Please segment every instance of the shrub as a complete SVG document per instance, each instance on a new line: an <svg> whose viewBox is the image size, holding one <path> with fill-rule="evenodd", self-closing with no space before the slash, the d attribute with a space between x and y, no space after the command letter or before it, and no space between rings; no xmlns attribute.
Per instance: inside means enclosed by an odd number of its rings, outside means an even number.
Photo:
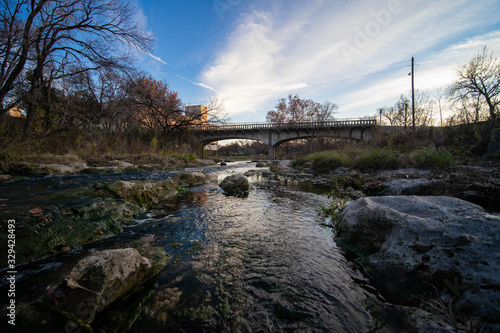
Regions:
<svg viewBox="0 0 500 333"><path fill-rule="evenodd" d="M426 147L426 148L412 152L410 156L415 162L415 166L420 167L429 167L434 168L445 169L451 167L455 164L455 159L454 155L443 147L437 149L433 147Z"/></svg>
<svg viewBox="0 0 500 333"><path fill-rule="evenodd" d="M0 161L4 161L9 160L11 155L10 154L8 151L0 151Z"/></svg>
<svg viewBox="0 0 500 333"><path fill-rule="evenodd" d="M388 148L369 148L361 154L356 157L354 161L354 164L357 168L366 170L369 169L395 169L400 167L404 165L401 155L397 150Z"/></svg>
<svg viewBox="0 0 500 333"><path fill-rule="evenodd" d="M329 151L321 153L315 154L313 160L312 169L316 172L321 173L330 171L335 169L339 167L352 167L352 161L346 153L343 151L334 150L336 151Z"/></svg>

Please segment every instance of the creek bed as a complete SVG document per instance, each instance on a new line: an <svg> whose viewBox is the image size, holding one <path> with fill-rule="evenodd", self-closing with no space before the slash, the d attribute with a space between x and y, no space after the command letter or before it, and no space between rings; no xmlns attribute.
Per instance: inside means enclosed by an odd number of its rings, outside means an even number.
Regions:
<svg viewBox="0 0 500 333"><path fill-rule="evenodd" d="M66 273L82 257L93 251L117 246L122 242L152 233L172 259L160 273L134 314L127 314L127 318L133 316L137 319L128 329L132 332L220 332L224 331L247 332L368 332L371 328L371 316L366 308L365 299L374 295L369 282L345 257L344 251L336 246L331 229L321 226L317 212L320 207L328 204L329 200L325 195L313 193L298 187L288 187L278 182L267 182L256 176L250 177L252 188L247 198L238 198L224 195L215 182L234 172L243 173L255 165L240 163L227 168L213 167L204 169L212 175L213 181L205 186L196 187L172 201L171 206L150 211L119 235L18 268L18 301L26 300L42 294L45 286ZM54 183L59 188L113 179L166 179L172 174L152 173L117 174L54 177ZM31 197L40 199L44 192L51 190L48 179L31 182L37 193ZM110 325L105 316L95 322L94 330L108 331ZM129 305L118 304L118 311L129 311ZM24 188L18 192L18 202L28 189ZM5 284L0 291L4 294Z"/></svg>

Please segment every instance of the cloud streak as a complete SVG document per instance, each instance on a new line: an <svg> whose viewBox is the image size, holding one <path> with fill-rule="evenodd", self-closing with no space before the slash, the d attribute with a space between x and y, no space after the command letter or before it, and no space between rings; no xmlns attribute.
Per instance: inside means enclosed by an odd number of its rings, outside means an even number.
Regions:
<svg viewBox="0 0 500 333"><path fill-rule="evenodd" d="M147 55L154 59L155 60L160 62L164 64L165 65L169 66L169 64L159 57L156 56L148 52L147 51Z"/></svg>
<svg viewBox="0 0 500 333"><path fill-rule="evenodd" d="M195 82L189 79L182 76L176 74L176 76L189 82L193 84L194 85L202 87L206 89L212 90L213 91L219 94L219 91L205 84L201 83Z"/></svg>
<svg viewBox="0 0 500 333"><path fill-rule="evenodd" d="M384 76L364 77L375 69L381 70L393 68L395 63L408 62L414 55L424 63L454 61L457 65L469 56L469 50L483 42L498 43L498 39L493 37L472 39L463 36L471 31L485 29L493 25L500 12L494 1L490 0L479 2L465 0L451 1L437 1L424 0L411 2L392 0L375 2L364 0L355 2L335 1L318 1L305 3L298 1L276 1L244 14L224 43L224 47L214 55L213 62L205 67L200 76L200 80L226 100L226 108L232 116L239 115L244 121L246 115L255 119L255 109L263 121L266 111L273 108L277 99L296 92L302 97L322 101L329 100L339 104L341 113L358 116L360 111L375 113L376 105L392 98L396 101L400 94L408 92L407 77L395 77L391 72ZM351 47L351 53L345 51L346 44Z"/></svg>

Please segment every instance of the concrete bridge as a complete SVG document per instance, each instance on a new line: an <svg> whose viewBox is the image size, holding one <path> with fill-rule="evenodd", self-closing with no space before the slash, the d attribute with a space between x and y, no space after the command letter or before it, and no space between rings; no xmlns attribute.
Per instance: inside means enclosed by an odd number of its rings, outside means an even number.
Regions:
<svg viewBox="0 0 500 333"><path fill-rule="evenodd" d="M331 137L361 140L367 140L371 138L373 134L373 128L376 124L376 119L357 119L353 120L349 120L318 122L275 123L261 123L227 124L220 125L208 124L195 125L191 131L204 147L213 142L230 139L240 139L257 140L267 144L269 147L269 159L275 159L277 147L286 142L294 140L316 137Z"/></svg>

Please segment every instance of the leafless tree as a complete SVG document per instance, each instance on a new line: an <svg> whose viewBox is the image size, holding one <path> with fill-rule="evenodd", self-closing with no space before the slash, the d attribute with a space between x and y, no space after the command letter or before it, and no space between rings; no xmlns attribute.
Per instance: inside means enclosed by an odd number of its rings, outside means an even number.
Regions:
<svg viewBox="0 0 500 333"><path fill-rule="evenodd" d="M447 96L446 89L442 88L436 88L432 93L433 98L435 107L439 113L440 125L442 128L443 124L443 112L447 104Z"/></svg>
<svg viewBox="0 0 500 333"><path fill-rule="evenodd" d="M412 123L412 118L413 116L409 99L402 94L399 99L393 107L386 107L382 109L382 115L389 124L391 126L400 126L409 127ZM418 91L415 92L415 126L430 126L432 123L432 111L433 107L431 98L426 92Z"/></svg>
<svg viewBox="0 0 500 333"><path fill-rule="evenodd" d="M320 122L334 120L334 115L337 111L338 109L338 105L334 103L327 101L325 102L319 106L315 115L313 115L313 120L316 121L322 121Z"/></svg>
<svg viewBox="0 0 500 333"><path fill-rule="evenodd" d="M479 97L476 97L476 99L461 99L454 102L454 113L447 121L448 125L468 124L482 121L486 121L490 116L488 109L485 103L481 101Z"/></svg>
<svg viewBox="0 0 500 333"><path fill-rule="evenodd" d="M207 110L208 122L212 124L226 123L230 121L229 114L225 108L224 100L217 96L212 96L207 104Z"/></svg>
<svg viewBox="0 0 500 333"><path fill-rule="evenodd" d="M492 52L488 52L487 47L484 47L482 51L469 61L469 63L461 66L457 71L458 79L449 89L449 93L455 102L459 104L459 109L467 104L474 103L478 106L478 102L485 103L491 119L496 119L498 115L498 107L500 104L500 65L496 58L494 58Z"/></svg>
<svg viewBox="0 0 500 333"><path fill-rule="evenodd" d="M11 92L23 72L27 72L29 89L26 93L27 116L24 134L29 134L42 87L47 84L46 71L48 66L55 70L49 82L68 76L105 67L125 68L136 50L150 50L153 40L151 35L143 31L133 18L134 10L128 3L118 0L24 0L12 1L4 0L0 9L6 13L2 17L2 26L9 28L2 32L2 39L11 43L1 49L2 61L0 96L0 102Z"/></svg>

